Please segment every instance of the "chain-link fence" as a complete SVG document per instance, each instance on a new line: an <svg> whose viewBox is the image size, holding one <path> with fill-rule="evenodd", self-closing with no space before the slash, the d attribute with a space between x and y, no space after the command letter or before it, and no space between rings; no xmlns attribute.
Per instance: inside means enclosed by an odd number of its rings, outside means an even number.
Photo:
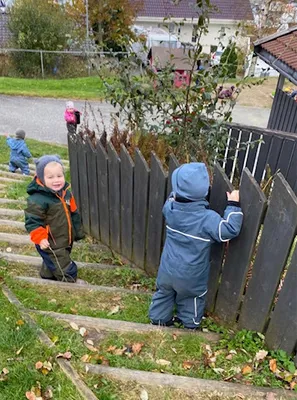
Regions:
<svg viewBox="0 0 297 400"><path fill-rule="evenodd" d="M120 52L67 51L50 51L38 50L22 49L0 48L0 76L15 77L40 78L71 78L97 75L99 70L101 74L111 75L122 58L127 57L128 53Z"/></svg>

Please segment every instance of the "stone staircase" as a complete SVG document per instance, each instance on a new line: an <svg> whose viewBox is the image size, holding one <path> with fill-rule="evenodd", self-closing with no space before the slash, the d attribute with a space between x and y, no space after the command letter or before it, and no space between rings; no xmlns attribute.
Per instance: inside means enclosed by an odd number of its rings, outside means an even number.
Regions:
<svg viewBox="0 0 297 400"><path fill-rule="evenodd" d="M23 221L25 202L23 198L19 200L6 198L6 191L10 185L20 185L29 178L18 174L8 173L8 166L1 164L0 169L0 220L0 261L5 262L5 269L8 273L7 285L3 285L3 292L12 304L18 307L23 316L31 325L35 324L40 340L48 346L55 347L47 336L37 324L32 315L45 315L68 324L74 323L79 327L85 327L102 335L112 332L129 332L133 333L164 332L181 335L196 335L209 343L218 342L219 334L207 332L188 332L184 330L160 327L142 323L131 322L113 318L97 318L84 315L66 314L38 309L27 309L16 297L13 292L19 285L27 285L31 288L45 287L49 290L53 288L69 293L79 293L80 297L87 293L93 293L94 297L99 293L113 293L117 295L149 296L148 290L139 289L135 290L130 288L86 283L82 284L58 282L39 279L38 270L41 265L41 259L37 254L25 230ZM93 365L86 363L82 367L87 374L102 376L125 382L136 382L144 387L160 387L182 391L175 399L181 398L183 392L191 395L190 399L212 399L212 393L221 393L224 399L234 398L239 392L243 396L250 396L254 399L266 398L268 389L200 379L180 376L175 376L157 372L148 372L119 368L114 368L104 365ZM90 390L69 361L59 359L58 364L75 385L82 398L91 400L97 398ZM126 271L136 271L134 267L122 261L122 266L118 263L102 263L77 261L79 271L86 270L95 271L100 280L100 273L113 270L120 271L124 267ZM76 243L73 248L82 253L87 249L91 256L102 252L110 253L111 259L113 254L107 247L97 243ZM287 394L284 398L292 398ZM9 229L15 230L10 234Z"/></svg>

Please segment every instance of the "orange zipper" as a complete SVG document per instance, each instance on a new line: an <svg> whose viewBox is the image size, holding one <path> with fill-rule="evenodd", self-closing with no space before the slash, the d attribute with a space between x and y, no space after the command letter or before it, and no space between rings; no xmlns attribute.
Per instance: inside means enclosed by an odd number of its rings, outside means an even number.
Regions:
<svg viewBox="0 0 297 400"><path fill-rule="evenodd" d="M61 200L62 204L63 205L67 220L68 224L69 243L70 245L72 241L72 233L71 235L72 227L71 220L69 214L69 213L66 202L65 202L64 198L61 197L57 194L55 195ZM62 193L65 195L66 192Z"/></svg>
<svg viewBox="0 0 297 400"><path fill-rule="evenodd" d="M54 237L52 233L49 225L46 226L46 227L48 234L49 235L50 235L55 245L56 245L56 242Z"/></svg>

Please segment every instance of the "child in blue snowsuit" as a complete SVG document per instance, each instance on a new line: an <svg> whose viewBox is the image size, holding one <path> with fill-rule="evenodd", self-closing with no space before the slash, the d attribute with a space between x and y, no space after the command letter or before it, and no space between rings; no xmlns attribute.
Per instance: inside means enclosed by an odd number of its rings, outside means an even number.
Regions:
<svg viewBox="0 0 297 400"><path fill-rule="evenodd" d="M199 328L204 312L210 264L210 254L212 242L226 242L238 235L242 226L243 214L239 205L239 191L227 192L228 202L223 218L214 211L209 209L209 205L206 199L209 189L209 176L204 163L189 163L181 166L172 173L172 193L162 209L166 222L166 239L161 259L157 280L157 290L153 296L149 312L150 319L153 324L170 326L176 321L181 322L185 328L194 329ZM173 319L173 312L176 305L177 319Z"/></svg>
<svg viewBox="0 0 297 400"><path fill-rule="evenodd" d="M7 137L6 142L9 147L10 147L11 151L10 155L9 170L11 172L15 172L19 167L23 174L24 175L30 175L29 165L27 159L31 158L32 156L26 144L24 139L26 134L24 130L18 129L15 133L15 138Z"/></svg>

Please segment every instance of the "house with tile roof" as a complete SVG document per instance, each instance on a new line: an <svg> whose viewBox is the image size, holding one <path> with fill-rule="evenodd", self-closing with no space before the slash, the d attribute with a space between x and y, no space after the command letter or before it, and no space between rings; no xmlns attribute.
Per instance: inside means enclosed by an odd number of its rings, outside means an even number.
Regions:
<svg viewBox="0 0 297 400"><path fill-rule="evenodd" d="M142 26L147 29L154 27L159 27L168 29L172 34L177 35L181 42L195 44L197 40L197 24L200 11L196 6L195 0L182 0L178 1L170 0L143 0L141 9L138 13L135 24ZM253 16L251 8L250 0L212 0L211 2L214 7L210 14L209 29L209 33L201 38L201 43L203 46L203 52L208 53L215 50L218 45L219 31L226 32L222 44L228 44L228 38L232 36L238 28L238 23L242 21L253 21ZM240 44L243 48L249 44L248 38L241 38ZM169 19L164 22L164 17Z"/></svg>

